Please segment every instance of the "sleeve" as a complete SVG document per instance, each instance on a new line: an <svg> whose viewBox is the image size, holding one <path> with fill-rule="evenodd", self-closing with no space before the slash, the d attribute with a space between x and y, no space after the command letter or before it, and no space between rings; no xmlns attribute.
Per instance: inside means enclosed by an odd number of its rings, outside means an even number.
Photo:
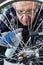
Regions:
<svg viewBox="0 0 43 65"><path fill-rule="evenodd" d="M9 6L3 10L1 14L0 12L0 29L1 33L6 32L4 31L9 31L10 29L10 24L9 23L13 22L11 21L15 22L13 21L15 16L16 16L16 12L14 8L12 7L14 6ZM14 25L14 24L13 23L13 25Z"/></svg>
<svg viewBox="0 0 43 65"><path fill-rule="evenodd" d="M4 22L8 23L7 22L7 21L1 12L0 17L0 32L2 33L9 30L7 26L6 26Z"/></svg>

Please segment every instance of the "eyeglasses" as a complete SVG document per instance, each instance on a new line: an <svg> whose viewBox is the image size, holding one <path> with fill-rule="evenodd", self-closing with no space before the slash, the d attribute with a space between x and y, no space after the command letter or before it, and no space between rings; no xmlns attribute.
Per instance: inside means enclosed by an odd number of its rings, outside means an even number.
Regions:
<svg viewBox="0 0 43 65"><path fill-rule="evenodd" d="M34 15L35 11L36 13L37 7L36 9L24 11L20 11L22 10L18 11L16 9L16 12L20 15L27 14L28 15L32 15L32 11Z"/></svg>

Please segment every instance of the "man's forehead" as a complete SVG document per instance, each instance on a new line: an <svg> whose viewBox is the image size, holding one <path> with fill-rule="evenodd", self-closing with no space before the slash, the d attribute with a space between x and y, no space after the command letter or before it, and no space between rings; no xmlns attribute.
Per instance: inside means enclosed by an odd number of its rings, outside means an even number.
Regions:
<svg viewBox="0 0 43 65"><path fill-rule="evenodd" d="M16 9L28 9L33 7L33 3L35 8L38 3L30 1L21 1L16 3L15 3L14 7L15 5Z"/></svg>

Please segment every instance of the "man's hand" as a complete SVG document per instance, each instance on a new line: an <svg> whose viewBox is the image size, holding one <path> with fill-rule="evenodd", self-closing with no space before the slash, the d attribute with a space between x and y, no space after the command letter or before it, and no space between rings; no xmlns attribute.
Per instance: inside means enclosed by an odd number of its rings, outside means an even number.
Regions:
<svg viewBox="0 0 43 65"><path fill-rule="evenodd" d="M16 34L17 36L19 32L20 33L24 30L21 28L17 29L16 30L3 33L2 32L2 37L0 37L0 45L4 45L6 47L10 47L14 46L14 42L16 41Z"/></svg>

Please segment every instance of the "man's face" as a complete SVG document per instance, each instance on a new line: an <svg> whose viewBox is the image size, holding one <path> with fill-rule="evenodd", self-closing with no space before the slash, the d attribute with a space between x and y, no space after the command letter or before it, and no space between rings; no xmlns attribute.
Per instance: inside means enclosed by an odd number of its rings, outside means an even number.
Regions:
<svg viewBox="0 0 43 65"><path fill-rule="evenodd" d="M29 1L19 1L21 2L17 2L15 6L16 10L17 16L20 22L25 26L26 26L30 25L33 21L35 17L38 10L38 8L36 4L36 3Z"/></svg>

